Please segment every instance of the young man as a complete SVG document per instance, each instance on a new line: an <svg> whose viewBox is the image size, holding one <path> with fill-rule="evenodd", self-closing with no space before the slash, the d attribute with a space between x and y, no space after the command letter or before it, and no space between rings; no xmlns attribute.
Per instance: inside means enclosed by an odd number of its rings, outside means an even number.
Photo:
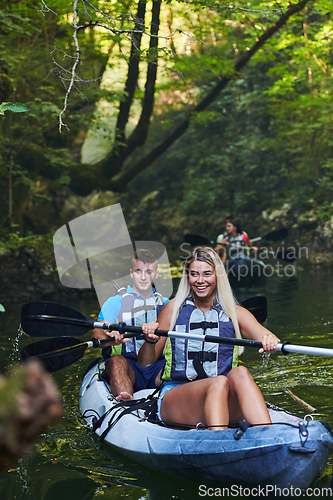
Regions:
<svg viewBox="0 0 333 500"><path fill-rule="evenodd" d="M103 305L97 320L112 323L123 322L129 325L141 326L149 321L156 321L158 315L168 300L157 293L154 287L154 282L158 275L156 258L149 250L141 249L135 253L130 274L132 281L132 286L128 286L126 290L120 289L118 294L108 299ZM152 365L143 369L137 362L137 355L144 340L132 338L119 345L112 345L111 354L106 366L106 372L110 380L110 388L117 400L127 400L133 398L133 392L146 388L154 388L162 382L160 376L165 363L163 355ZM93 337L99 339L109 336L117 338L116 344L120 341L121 337L117 331L107 332L96 328L93 332Z"/></svg>

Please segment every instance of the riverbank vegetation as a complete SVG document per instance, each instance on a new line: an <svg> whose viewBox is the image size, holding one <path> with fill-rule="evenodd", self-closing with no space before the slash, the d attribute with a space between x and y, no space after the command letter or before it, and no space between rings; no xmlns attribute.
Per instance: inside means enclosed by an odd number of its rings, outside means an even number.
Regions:
<svg viewBox="0 0 333 500"><path fill-rule="evenodd" d="M1 102L21 102L28 107L27 113L14 114L7 111L1 118L0 208L3 215L0 230L3 253L21 245L24 239L51 234L65 222L87 211L117 202L121 203L133 239L154 239L177 247L186 231L199 232L213 238L220 232L225 216L231 213L243 221L253 235L280 224L303 231L318 230L321 238L332 233L333 199L332 111L333 81L332 65L333 7L331 0L303 0L295 4L251 0L228 3L198 1L144 2L96 2L15 0L3 3L0 11L2 41L0 71Z"/></svg>

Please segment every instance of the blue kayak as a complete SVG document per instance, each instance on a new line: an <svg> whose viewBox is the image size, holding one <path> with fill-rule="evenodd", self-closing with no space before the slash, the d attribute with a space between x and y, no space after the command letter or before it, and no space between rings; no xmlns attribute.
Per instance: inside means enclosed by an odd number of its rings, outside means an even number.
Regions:
<svg viewBox="0 0 333 500"><path fill-rule="evenodd" d="M263 261L252 258L245 256L239 256L239 257L227 259L225 263L225 268L229 279L233 280L242 281L261 278L265 277L265 271L266 265Z"/></svg>
<svg viewBox="0 0 333 500"><path fill-rule="evenodd" d="M105 367L104 362L99 362L90 368L83 379L79 395L79 404L80 412L90 428L114 449L140 464L157 471L161 471L175 477L200 483L214 485L273 486L277 488L306 488L321 475L333 450L333 437L328 425L314 420L309 416L301 418L267 404L273 424L268 426L230 428L225 430L187 429L166 427L149 421L146 415L147 397L154 391L144 390L134 394L135 402L133 406L119 404L110 392L109 386L102 375Z"/></svg>

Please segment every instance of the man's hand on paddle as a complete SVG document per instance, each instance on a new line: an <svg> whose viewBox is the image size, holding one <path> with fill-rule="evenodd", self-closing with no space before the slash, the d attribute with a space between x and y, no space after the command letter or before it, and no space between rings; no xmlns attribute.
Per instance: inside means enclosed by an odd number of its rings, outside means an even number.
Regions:
<svg viewBox="0 0 333 500"><path fill-rule="evenodd" d="M99 340L109 338L107 337L112 337L112 339L110 339L110 344L105 344L105 347L110 346L119 345L119 344L128 342L131 339L125 338L123 338L123 334L120 334L118 331L114 330L110 331L99 328L94 328L92 338L95 338ZM104 320L100 322L103 324L110 324L110 322Z"/></svg>

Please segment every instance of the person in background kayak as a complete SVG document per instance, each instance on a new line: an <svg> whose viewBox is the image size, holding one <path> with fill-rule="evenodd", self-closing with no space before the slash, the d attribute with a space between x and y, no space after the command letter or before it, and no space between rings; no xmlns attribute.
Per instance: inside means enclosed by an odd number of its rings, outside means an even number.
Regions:
<svg viewBox="0 0 333 500"><path fill-rule="evenodd" d="M156 258L150 250L140 249L135 254L130 271L130 275L132 279L132 286L119 290L117 295L109 298L103 305L97 320L109 323L123 322L129 325L142 326L145 322L156 321L157 317L164 305L169 299L163 297L154 289L154 283L158 275ZM125 339L116 331L107 332L100 329L93 329L93 337L98 339L110 337L115 337L115 341L112 345L106 367L106 373L109 378L111 391L118 401L132 399L133 392L146 388L155 388L155 384L159 385L161 381L159 375L165 364L164 356L161 354L154 364L146 368L142 368L137 362L137 356L140 348L144 341L133 338Z"/></svg>
<svg viewBox="0 0 333 500"><path fill-rule="evenodd" d="M213 249L218 252L221 257L224 263L227 257L232 258L236 258L240 256L247 255L249 251L253 252L258 251L258 247L254 246L248 236L246 232L242 231L238 223L232 218L228 218L226 221L226 233L218 236L217 241L218 245Z"/></svg>
<svg viewBox="0 0 333 500"><path fill-rule="evenodd" d="M237 346L232 346L178 338L160 338L153 333L157 328L202 334L238 337L242 334L248 339L261 341L263 346L258 352L273 351L280 339L259 324L251 313L236 304L222 261L213 249L206 247L196 247L185 263L181 280L175 299L169 302L158 317L158 322L146 324L142 327L146 335L146 341L140 349L138 360L141 366L146 367L154 363L164 349L166 361L163 377L164 384L161 390L158 403L158 416L165 425L177 423L196 427L200 422L212 430L224 428L229 424L237 424L244 419L251 424L265 425L271 422L263 396L246 367L237 365Z"/></svg>

